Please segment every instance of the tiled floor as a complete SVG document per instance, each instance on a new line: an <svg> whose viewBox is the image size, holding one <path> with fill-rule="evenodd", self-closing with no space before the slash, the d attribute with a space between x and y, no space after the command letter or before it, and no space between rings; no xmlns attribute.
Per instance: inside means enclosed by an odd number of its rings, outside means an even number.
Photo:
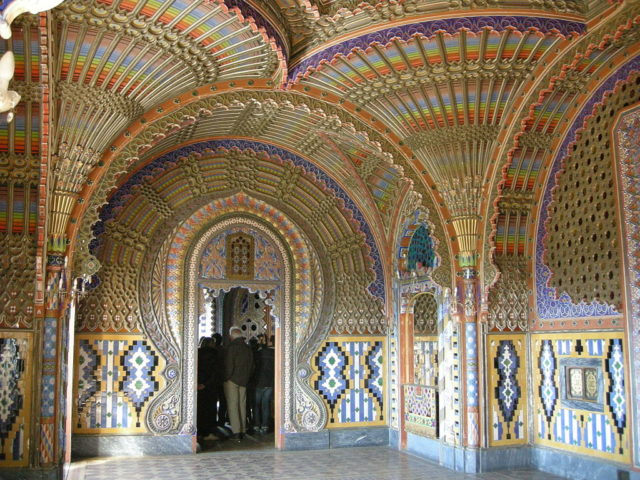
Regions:
<svg viewBox="0 0 640 480"><path fill-rule="evenodd" d="M278 451L269 443L256 442L246 437L241 443L220 442L209 445L210 449L196 455L152 457L96 459L74 463L68 479L73 480L194 480L198 479L217 480L264 480L268 479L295 480L376 480L407 479L451 480L468 479L515 480L557 480L561 478L537 471L504 471L473 475L457 473L411 455L386 447L367 447L309 451Z"/></svg>

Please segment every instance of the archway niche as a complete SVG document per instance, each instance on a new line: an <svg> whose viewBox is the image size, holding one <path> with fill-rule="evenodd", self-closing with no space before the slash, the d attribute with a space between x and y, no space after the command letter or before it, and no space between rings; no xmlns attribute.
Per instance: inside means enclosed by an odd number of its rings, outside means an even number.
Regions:
<svg viewBox="0 0 640 480"><path fill-rule="evenodd" d="M166 386L155 397L147 411L146 424L155 434L187 434L194 433L196 352L204 290L214 296L241 286L265 300L270 310L276 334L276 370L275 399L276 445L283 446L284 434L320 430L326 423L326 413L318 396L308 385L308 368L297 356L298 347L315 329L318 320L312 313L312 251L304 237L287 217L263 202L240 193L231 197L216 200L198 210L169 235L155 257L155 265L149 271L150 296L161 301L161 307L152 312L145 326L147 333L168 360L165 370ZM251 237L256 248L253 275L228 275L227 243L228 237L239 234Z"/></svg>

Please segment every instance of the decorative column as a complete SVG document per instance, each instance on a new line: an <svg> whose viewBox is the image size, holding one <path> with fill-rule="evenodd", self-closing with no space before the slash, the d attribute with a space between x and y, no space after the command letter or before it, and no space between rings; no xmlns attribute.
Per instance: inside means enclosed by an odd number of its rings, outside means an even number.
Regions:
<svg viewBox="0 0 640 480"><path fill-rule="evenodd" d="M466 445L470 447L476 447L480 446L479 389L478 345L477 340L477 305L478 285L477 272L475 268L475 254L458 258L462 268L460 273L462 290L464 297L463 303L464 309L461 326L463 349L463 357L466 393L465 411L466 425L465 435L466 439Z"/></svg>
<svg viewBox="0 0 640 480"><path fill-rule="evenodd" d="M59 355L61 340L61 329L59 329L59 320L64 310L64 299L66 292L65 257L60 250L64 250L64 246L51 241L48 248L46 271L45 310L42 332L42 364L40 382L40 436L39 461L41 466L48 466L56 463L58 456L58 449L56 432L58 396L62 379L60 377L61 365L59 359Z"/></svg>

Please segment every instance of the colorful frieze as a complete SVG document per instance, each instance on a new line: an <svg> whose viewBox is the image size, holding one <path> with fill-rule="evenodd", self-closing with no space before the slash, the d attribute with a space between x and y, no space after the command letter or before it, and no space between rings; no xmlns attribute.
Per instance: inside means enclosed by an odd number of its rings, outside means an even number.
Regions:
<svg viewBox="0 0 640 480"><path fill-rule="evenodd" d="M630 462L631 449L628 413L628 369L625 358L625 341L623 332L600 332L602 333L560 334L532 334L532 354L539 360L533 365L534 417L534 443L617 461Z"/></svg>

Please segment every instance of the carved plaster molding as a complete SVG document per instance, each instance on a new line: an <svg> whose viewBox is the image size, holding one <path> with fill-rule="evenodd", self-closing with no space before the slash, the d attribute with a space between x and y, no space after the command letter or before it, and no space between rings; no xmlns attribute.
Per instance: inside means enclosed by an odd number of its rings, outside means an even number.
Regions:
<svg viewBox="0 0 640 480"><path fill-rule="evenodd" d="M430 150L435 148L450 147L472 142L492 142L496 140L501 127L498 125L477 124L479 125L459 125L427 130L416 133L404 139L413 151L424 149Z"/></svg>

